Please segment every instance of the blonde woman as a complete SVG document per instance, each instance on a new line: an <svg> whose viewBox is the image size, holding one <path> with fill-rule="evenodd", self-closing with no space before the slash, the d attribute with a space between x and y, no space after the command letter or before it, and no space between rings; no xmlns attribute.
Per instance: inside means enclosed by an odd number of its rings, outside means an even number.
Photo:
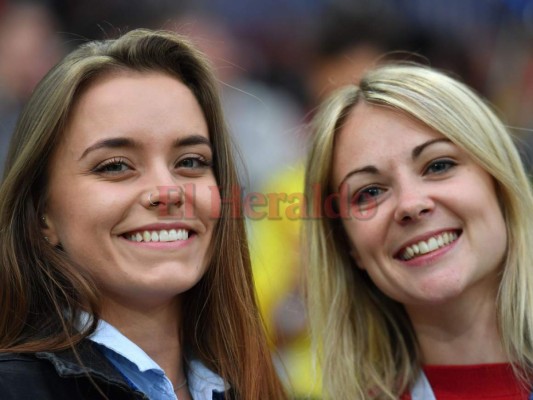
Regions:
<svg viewBox="0 0 533 400"><path fill-rule="evenodd" d="M285 399L285 395L274 370L256 306L243 220L233 218L227 199L238 182L215 79L207 60L183 36L137 29L115 40L86 43L65 58L39 84L21 117L13 137L0 194L0 391L2 399L195 399Z"/></svg>
<svg viewBox="0 0 533 400"><path fill-rule="evenodd" d="M465 85L433 69L414 65L389 65L367 72L359 84L340 89L323 105L314 122L314 135L307 165L306 183L309 214L305 231L307 249L309 311L314 340L323 371L324 396L333 399L527 399L531 392L533 352L533 246L533 197L525 171L509 133L491 109Z"/></svg>

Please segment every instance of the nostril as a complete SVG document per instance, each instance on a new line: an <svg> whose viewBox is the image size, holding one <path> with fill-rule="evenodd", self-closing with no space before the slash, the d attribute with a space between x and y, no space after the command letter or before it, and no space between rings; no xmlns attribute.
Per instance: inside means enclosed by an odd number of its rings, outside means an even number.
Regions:
<svg viewBox="0 0 533 400"><path fill-rule="evenodd" d="M398 210L397 219L399 221L402 223L406 223L421 219L426 217L431 214L432 208L430 207L413 207L409 209Z"/></svg>
<svg viewBox="0 0 533 400"><path fill-rule="evenodd" d="M150 206L154 207L159 205L160 203L160 201L158 200L153 200L152 197L152 193L150 192L148 196L148 202Z"/></svg>
<svg viewBox="0 0 533 400"><path fill-rule="evenodd" d="M408 222L412 219L410 215L406 214L408 215L404 215L401 219L402 222Z"/></svg>

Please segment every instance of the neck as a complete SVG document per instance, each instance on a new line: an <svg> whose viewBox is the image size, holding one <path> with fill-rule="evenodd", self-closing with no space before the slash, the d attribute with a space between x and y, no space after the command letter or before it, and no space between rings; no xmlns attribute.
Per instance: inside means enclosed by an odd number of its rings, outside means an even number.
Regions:
<svg viewBox="0 0 533 400"><path fill-rule="evenodd" d="M163 306L140 310L131 308L122 304L108 302L103 306L102 318L112 325L137 345L164 370L167 376L175 387L179 386L186 378L183 365L183 356L180 337L181 315L179 303L175 302Z"/></svg>
<svg viewBox="0 0 533 400"><path fill-rule="evenodd" d="M420 346L422 357L422 362L427 365L461 365L510 362L503 348L497 321L496 294L491 292L483 294L478 293L438 305L426 306L406 306L406 310L412 322Z"/></svg>

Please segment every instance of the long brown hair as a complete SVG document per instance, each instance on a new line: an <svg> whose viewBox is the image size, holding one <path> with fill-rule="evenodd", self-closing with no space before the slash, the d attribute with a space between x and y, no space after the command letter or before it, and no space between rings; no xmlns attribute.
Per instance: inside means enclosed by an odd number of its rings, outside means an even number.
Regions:
<svg viewBox="0 0 533 400"><path fill-rule="evenodd" d="M179 79L194 93L204 113L214 151L214 172L223 199L231 198L233 191L239 184L232 153L231 144L222 113L217 83L207 60L185 38L173 33L134 30L115 40L96 41L82 45L51 70L38 86L20 118L11 143L0 193L0 351L53 351L68 348L94 331L99 315L99 292L93 281L73 265L65 252L48 244L42 236L40 216L44 208L48 184L46 173L50 155L60 139L71 109L83 88L99 76L115 70L161 71ZM229 382L236 398L247 399L261 398L282 399L286 397L274 369L256 304L244 220L232 217L232 204L224 201L212 241L210 265L201 281L184 295L183 346L191 356L199 359ZM75 329L81 309L93 315L92 323L80 332Z"/></svg>

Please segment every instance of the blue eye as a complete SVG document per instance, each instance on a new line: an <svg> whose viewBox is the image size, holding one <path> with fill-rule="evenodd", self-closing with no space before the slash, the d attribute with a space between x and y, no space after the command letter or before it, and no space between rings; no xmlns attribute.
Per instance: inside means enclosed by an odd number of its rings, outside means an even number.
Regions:
<svg viewBox="0 0 533 400"><path fill-rule="evenodd" d="M177 168L196 169L200 169L207 168L211 167L211 162L208 161L202 157L187 157L177 162L176 167Z"/></svg>
<svg viewBox="0 0 533 400"><path fill-rule="evenodd" d="M95 167L92 171L99 174L109 174L113 175L122 173L130 169L130 166L126 163L124 159L120 158L112 158L101 163Z"/></svg>
<svg viewBox="0 0 533 400"><path fill-rule="evenodd" d="M454 161L447 159L444 159L440 160L436 160L429 163L425 170L425 174L440 174L444 173L457 165Z"/></svg>
<svg viewBox="0 0 533 400"><path fill-rule="evenodd" d="M358 190L353 197L352 203L361 206L368 206L376 203L376 198L385 192L385 189L375 186L371 186Z"/></svg>

